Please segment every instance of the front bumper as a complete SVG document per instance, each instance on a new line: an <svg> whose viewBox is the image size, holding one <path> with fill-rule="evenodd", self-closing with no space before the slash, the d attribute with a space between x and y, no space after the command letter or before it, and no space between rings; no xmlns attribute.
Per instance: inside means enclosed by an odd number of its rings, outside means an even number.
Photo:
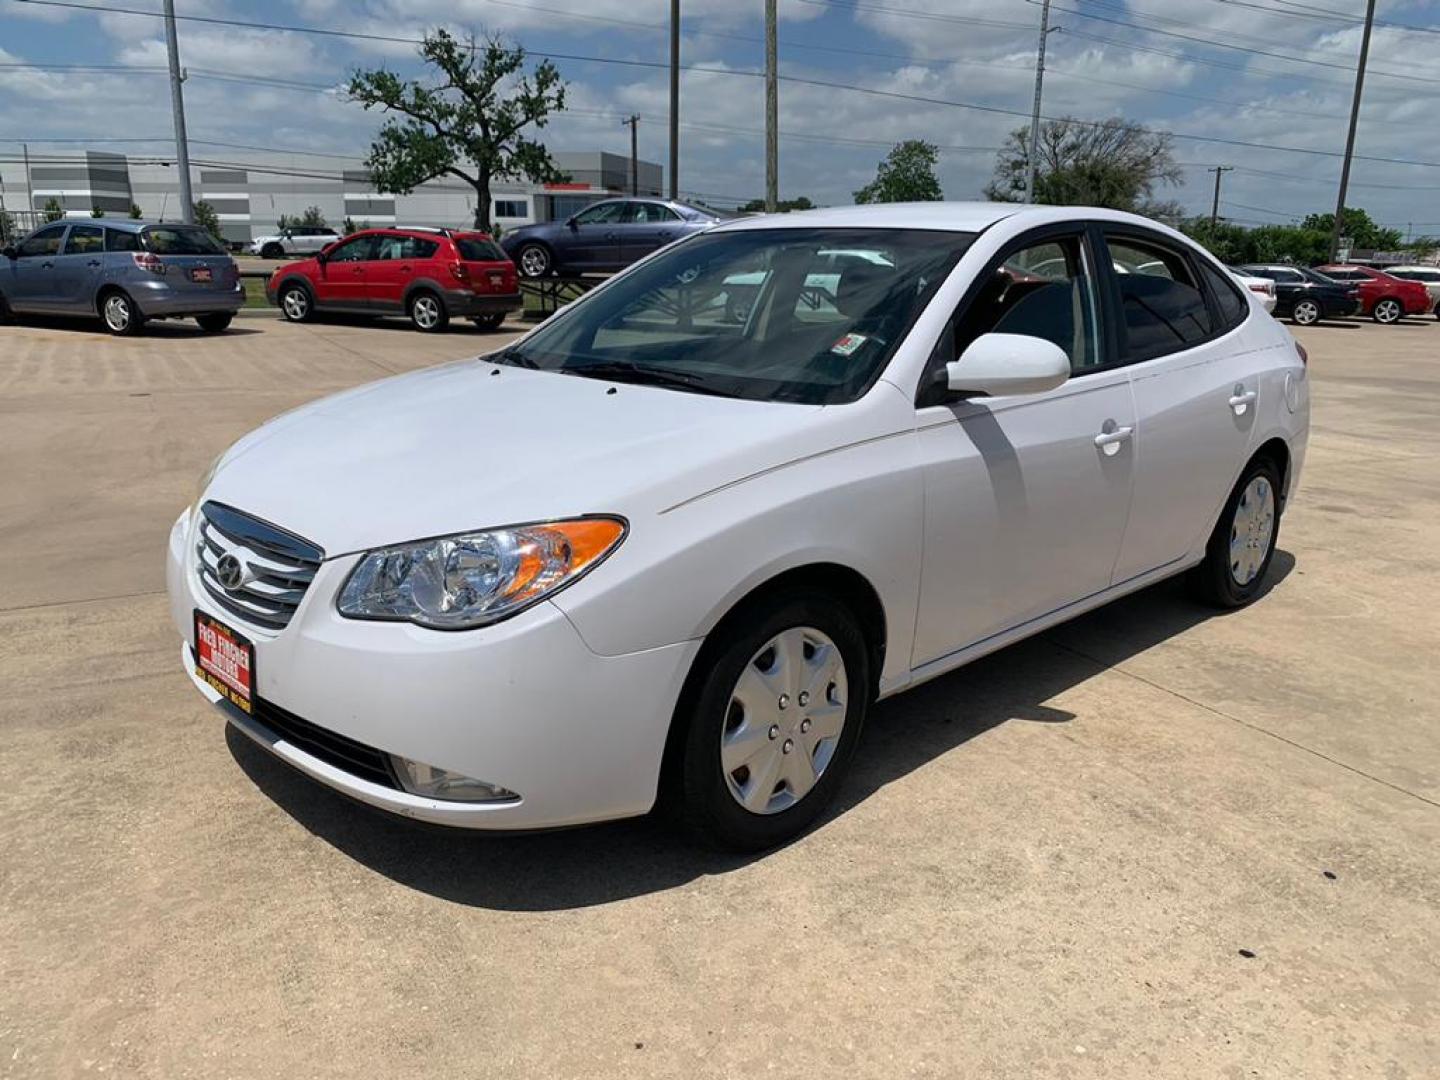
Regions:
<svg viewBox="0 0 1440 1080"><path fill-rule="evenodd" d="M278 634L247 625L213 605L195 581L191 514L187 511L172 527L166 566L172 619L184 642L180 655L193 683L236 727L286 762L357 800L401 815L440 824L481 829L534 829L643 815L654 803L671 715L699 642L686 642L608 658L592 652L560 610L545 602L490 628L443 633L403 623L369 622L341 618L332 600L360 555L343 556L325 561L290 624ZM422 797L361 777L314 754L265 725L263 709L252 719L225 702L194 674L190 659L194 608L205 610L255 643L255 696L317 727L368 747L483 779L520 794L518 802L470 803Z"/></svg>
<svg viewBox="0 0 1440 1080"><path fill-rule="evenodd" d="M238 311L246 303L243 283L237 282L233 288L195 289L176 289L159 277L155 281L126 282L125 287L146 317L159 317L191 315Z"/></svg>
<svg viewBox="0 0 1440 1080"><path fill-rule="evenodd" d="M512 293L477 293L467 290L446 290L444 298L448 313L453 317L470 317L503 314L523 309L523 299L519 291Z"/></svg>

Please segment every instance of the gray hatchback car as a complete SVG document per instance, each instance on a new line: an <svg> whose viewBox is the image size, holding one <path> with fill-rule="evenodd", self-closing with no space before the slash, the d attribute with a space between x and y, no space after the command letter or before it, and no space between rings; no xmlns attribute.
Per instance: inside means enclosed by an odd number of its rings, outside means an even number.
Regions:
<svg viewBox="0 0 1440 1080"><path fill-rule="evenodd" d="M223 331L246 299L236 263L212 236L199 226L131 220L84 219L60 221L45 225L0 254L0 313L98 316L113 335L136 334L149 319L195 318L202 330L213 333Z"/></svg>

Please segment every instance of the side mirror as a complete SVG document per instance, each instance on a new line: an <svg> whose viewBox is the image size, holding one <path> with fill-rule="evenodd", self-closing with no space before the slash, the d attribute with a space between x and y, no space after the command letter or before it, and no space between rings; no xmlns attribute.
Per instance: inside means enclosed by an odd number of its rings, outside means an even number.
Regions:
<svg viewBox="0 0 1440 1080"><path fill-rule="evenodd" d="M1005 333L989 333L979 337L967 347L959 359L946 364L946 383L950 392L993 396L1037 394L1062 386L1070 376L1070 362L1065 352L1052 342L1034 336Z"/></svg>
<svg viewBox="0 0 1440 1080"><path fill-rule="evenodd" d="M316 252L314 257L318 263L323 265L329 258L331 245L327 245Z"/></svg>
<svg viewBox="0 0 1440 1080"><path fill-rule="evenodd" d="M8 245L0 250L0 254L12 261L18 259L18 249L12 245Z"/></svg>
<svg viewBox="0 0 1440 1080"><path fill-rule="evenodd" d="M579 223L575 216L572 216L566 220L565 225L572 231L578 231Z"/></svg>

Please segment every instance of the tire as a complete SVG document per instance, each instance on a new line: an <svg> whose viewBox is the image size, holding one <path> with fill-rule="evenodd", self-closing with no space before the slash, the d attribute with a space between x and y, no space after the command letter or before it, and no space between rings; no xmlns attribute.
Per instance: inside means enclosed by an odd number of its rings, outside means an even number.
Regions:
<svg viewBox="0 0 1440 1080"><path fill-rule="evenodd" d="M1309 326L1319 321L1321 317L1321 310L1319 305L1315 300L1304 299L1297 302L1293 308L1291 318L1297 325Z"/></svg>
<svg viewBox="0 0 1440 1080"><path fill-rule="evenodd" d="M758 604L720 626L719 635L700 655L702 676L683 700L676 721L686 725L671 784L680 820L692 835L709 845L741 851L763 851L804 832L829 805L847 771L867 713L871 688L869 651L855 616L835 600L815 592L791 592Z"/></svg>
<svg viewBox="0 0 1440 1080"><path fill-rule="evenodd" d="M287 321L299 323L311 320L314 316L314 306L313 297L308 287L294 280L282 283L278 295L278 301L282 317Z"/></svg>
<svg viewBox="0 0 1440 1080"><path fill-rule="evenodd" d="M1385 297L1376 302L1371 314L1375 322L1386 325L1392 324L1404 317L1404 307L1398 299L1391 297Z"/></svg>
<svg viewBox="0 0 1440 1080"><path fill-rule="evenodd" d="M1204 560L1189 572L1187 583L1193 596L1199 601L1221 608L1237 608L1249 604L1259 595L1274 553L1280 525L1280 478L1277 466L1267 457L1260 457L1250 463L1233 490L1208 541Z"/></svg>
<svg viewBox="0 0 1440 1080"><path fill-rule="evenodd" d="M483 331L490 332L498 330L503 323L505 316L503 312L495 314L475 317L470 320L476 327Z"/></svg>
<svg viewBox="0 0 1440 1080"><path fill-rule="evenodd" d="M233 318L233 313L227 312L221 312L197 316L196 321L202 331L206 333L213 334L222 332L230 326Z"/></svg>
<svg viewBox="0 0 1440 1080"><path fill-rule="evenodd" d="M120 289L112 289L100 295L98 302L99 313L108 332L115 336L137 336L143 328L145 319L132 299Z"/></svg>
<svg viewBox="0 0 1440 1080"><path fill-rule="evenodd" d="M429 289L417 289L411 296L407 304L407 313L416 329L428 333L442 332L448 325L449 316L441 297Z"/></svg>
<svg viewBox="0 0 1440 1080"><path fill-rule="evenodd" d="M542 278L552 273L554 260L551 251L546 245L538 243L526 243L517 250L514 261L522 277L529 278Z"/></svg>
<svg viewBox="0 0 1440 1080"><path fill-rule="evenodd" d="M261 248L260 256L265 259L280 259L284 257L285 253L282 245L272 242L265 245Z"/></svg>
<svg viewBox="0 0 1440 1080"><path fill-rule="evenodd" d="M14 315L8 305L3 293L0 293L0 325L8 324L14 321Z"/></svg>

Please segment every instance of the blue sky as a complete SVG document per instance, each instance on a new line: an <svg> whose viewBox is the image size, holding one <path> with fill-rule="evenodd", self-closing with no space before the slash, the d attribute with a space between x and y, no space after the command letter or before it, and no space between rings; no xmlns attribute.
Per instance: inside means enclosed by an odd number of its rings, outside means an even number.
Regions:
<svg viewBox="0 0 1440 1080"><path fill-rule="evenodd" d="M1244 223L1281 222L1332 206L1344 141L1363 1L1350 0L1054 0L1044 112L1096 119L1119 115L1174 132L1186 183L1161 194L1208 213L1212 164L1228 164L1221 212ZM1030 106L1039 9L1037 0L780 0L780 72L799 81L781 82L782 196L805 194L822 203L848 202L893 141L919 136L942 146L941 182L948 198L977 198L1006 132L1023 125ZM362 155L380 120L345 100L338 88L353 68L384 64L403 73L420 73L409 43L181 21L180 37L193 158L329 173L345 164L336 155ZM0 0L0 139L29 140L33 152L91 146L146 156L173 152L161 20ZM179 13L415 39L431 26L503 32L532 51L663 64L669 0L177 0ZM1403 229L1440 235L1440 119L1440 4L1430 0L1380 0L1357 153L1376 160L1356 161L1350 202ZM748 75L763 65L762 0L682 0L683 63L699 68L683 74L680 187L720 203L760 195L763 185L763 83ZM641 156L666 161L667 76L663 68L563 59L556 61L569 83L571 111L547 129L554 148L629 151L621 116L639 112ZM159 11L161 0L76 0L83 4ZM15 67L25 65L115 65L107 70ZM846 84L882 93L863 93L815 83Z"/></svg>

